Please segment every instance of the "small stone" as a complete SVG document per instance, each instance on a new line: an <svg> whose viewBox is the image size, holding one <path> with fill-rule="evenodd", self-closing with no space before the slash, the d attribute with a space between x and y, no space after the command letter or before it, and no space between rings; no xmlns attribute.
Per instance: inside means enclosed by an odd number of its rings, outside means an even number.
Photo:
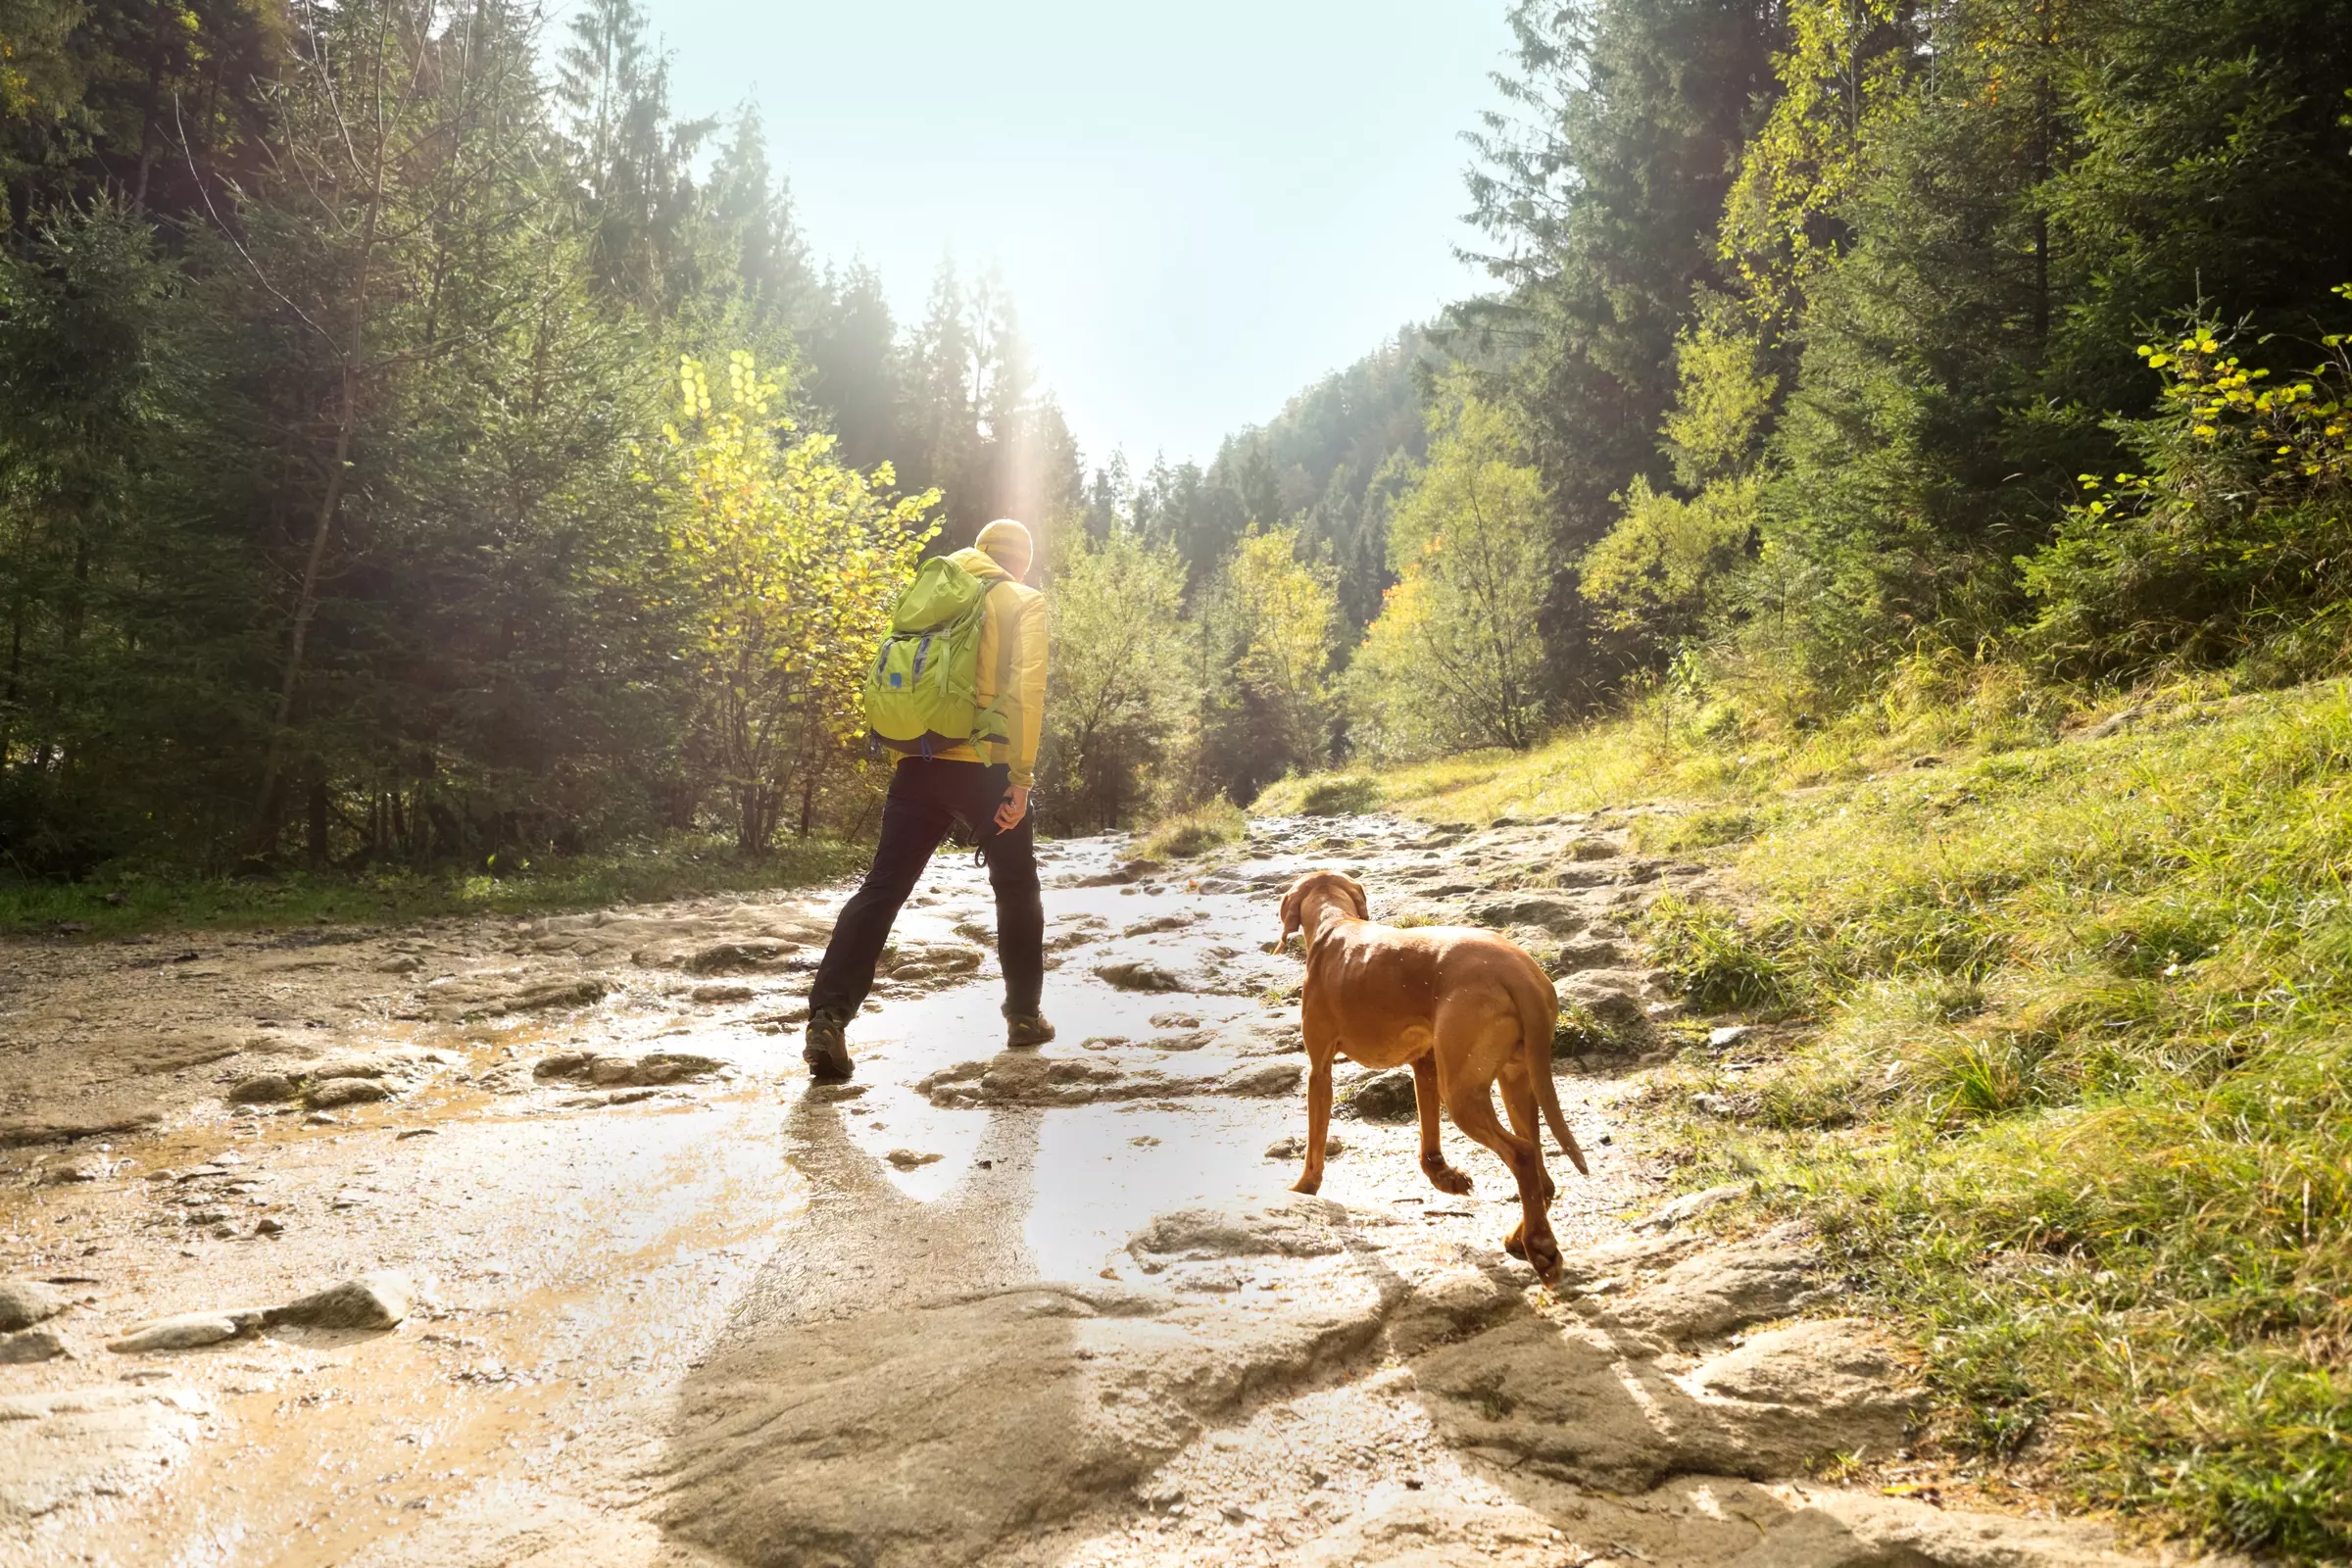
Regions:
<svg viewBox="0 0 2352 1568"><path fill-rule="evenodd" d="M228 1098L231 1103L246 1104L274 1103L293 1100L298 1093L298 1087L291 1078L278 1074L262 1074L240 1080L230 1091Z"/></svg>
<svg viewBox="0 0 2352 1568"><path fill-rule="evenodd" d="M1730 1118L1736 1115L1736 1105L1728 1097L1709 1093L1701 1093L1690 1097L1690 1107L1698 1113L1718 1118Z"/></svg>
<svg viewBox="0 0 2352 1568"><path fill-rule="evenodd" d="M1149 992L1178 992L1187 989L1186 983L1178 976L1160 965L1146 961L1130 961L1099 965L1093 971L1097 978L1118 990Z"/></svg>
<svg viewBox="0 0 2352 1568"><path fill-rule="evenodd" d="M1707 1043L1711 1049L1719 1051L1725 1050L1743 1041L1752 1031L1748 1025L1725 1025L1710 1030Z"/></svg>
<svg viewBox="0 0 2352 1568"><path fill-rule="evenodd" d="M1418 1112L1414 1072L1408 1068L1396 1068L1372 1075L1359 1081L1341 1102L1345 1112L1362 1120L1377 1122L1402 1122L1416 1119Z"/></svg>
<svg viewBox="0 0 2352 1568"><path fill-rule="evenodd" d="M29 1364L68 1356L72 1353L63 1339L51 1328L39 1327L7 1334L0 1334L0 1364Z"/></svg>
<svg viewBox="0 0 2352 1568"><path fill-rule="evenodd" d="M323 1111L312 1111L303 1118L303 1124L310 1126L330 1126L338 1124L337 1118Z"/></svg>
<svg viewBox="0 0 2352 1568"><path fill-rule="evenodd" d="M282 1222L272 1217L265 1217L256 1223L255 1235L265 1237L274 1237L282 1234L285 1228Z"/></svg>
<svg viewBox="0 0 2352 1568"><path fill-rule="evenodd" d="M290 1323L318 1327L365 1329L387 1329L395 1326L408 1316L415 1290L406 1274L378 1270L279 1307L270 1309L266 1319L270 1323Z"/></svg>
<svg viewBox="0 0 2352 1568"><path fill-rule="evenodd" d="M40 1178L44 1185L65 1185L94 1182L103 1178L109 1169L103 1159L71 1161L47 1168Z"/></svg>
<svg viewBox="0 0 2352 1568"><path fill-rule="evenodd" d="M242 1309L229 1311L198 1311L178 1314L139 1324L106 1346L109 1350L119 1353L141 1353L193 1348L237 1338L247 1327L257 1326L261 1319L260 1312Z"/></svg>
<svg viewBox="0 0 2352 1568"><path fill-rule="evenodd" d="M1306 1139L1299 1135L1292 1135L1276 1141L1266 1149L1264 1157L1273 1160L1286 1160L1302 1158L1306 1151ZM1337 1136L1327 1136L1325 1143L1325 1157L1336 1156L1343 1152L1346 1146Z"/></svg>
<svg viewBox="0 0 2352 1568"><path fill-rule="evenodd" d="M28 1328L62 1312L67 1304L66 1299L48 1286L32 1280L0 1278L0 1331L14 1331Z"/></svg>
<svg viewBox="0 0 2352 1568"><path fill-rule="evenodd" d="M350 1077L336 1077L322 1080L311 1086L305 1099L313 1109L325 1109L351 1104L380 1102L390 1098L390 1091L381 1083L371 1078Z"/></svg>
<svg viewBox="0 0 2352 1568"><path fill-rule="evenodd" d="M696 986L689 995L691 1001L699 1004L718 1004L752 1001L758 994L754 987L739 983L713 983Z"/></svg>
<svg viewBox="0 0 2352 1568"><path fill-rule="evenodd" d="M1636 1231L1665 1232L1673 1229L1682 1222L1714 1207L1747 1197L1751 1189L1748 1183L1731 1183L1681 1196L1665 1203L1635 1224Z"/></svg>
<svg viewBox="0 0 2352 1568"><path fill-rule="evenodd" d="M1288 1095L1297 1088L1304 1072L1302 1063L1284 1061L1235 1069L1218 1082L1217 1092L1224 1095L1252 1098L1270 1098Z"/></svg>
<svg viewBox="0 0 2352 1568"><path fill-rule="evenodd" d="M940 1153L918 1152L907 1149L894 1149L884 1156L891 1165L903 1170L908 1170L938 1162L944 1157Z"/></svg>

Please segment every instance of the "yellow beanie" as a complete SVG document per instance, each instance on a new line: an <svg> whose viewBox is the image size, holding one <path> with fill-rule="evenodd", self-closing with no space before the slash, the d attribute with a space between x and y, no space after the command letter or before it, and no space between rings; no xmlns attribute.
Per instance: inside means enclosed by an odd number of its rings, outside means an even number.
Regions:
<svg viewBox="0 0 2352 1568"><path fill-rule="evenodd" d="M1034 543L1029 530L1019 521L1009 518L1001 518L984 525L974 541L976 547L1017 576L1024 572L1034 558Z"/></svg>

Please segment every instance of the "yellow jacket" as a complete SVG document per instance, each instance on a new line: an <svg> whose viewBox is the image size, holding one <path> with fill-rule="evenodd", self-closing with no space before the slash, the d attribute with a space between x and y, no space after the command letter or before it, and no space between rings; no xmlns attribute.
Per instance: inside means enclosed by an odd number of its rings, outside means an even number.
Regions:
<svg viewBox="0 0 2352 1568"><path fill-rule="evenodd" d="M1014 581L988 554L968 547L953 554L949 559L974 576L993 584L987 591L978 657L976 698L984 709L997 701L1002 684L1010 688L1001 710L1007 721L1010 744L988 742L985 759L974 745L957 745L933 754L943 760L1008 763L1010 784L1031 787L1040 747L1047 678L1048 613L1044 593Z"/></svg>

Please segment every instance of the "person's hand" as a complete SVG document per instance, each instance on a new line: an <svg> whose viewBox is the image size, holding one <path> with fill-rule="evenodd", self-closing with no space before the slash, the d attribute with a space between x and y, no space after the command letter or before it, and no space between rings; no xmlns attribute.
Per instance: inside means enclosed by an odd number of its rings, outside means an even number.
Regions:
<svg viewBox="0 0 2352 1568"><path fill-rule="evenodd" d="M1027 814L1031 787L1019 785L1010 784L993 819L1000 830L1008 832L1017 827Z"/></svg>

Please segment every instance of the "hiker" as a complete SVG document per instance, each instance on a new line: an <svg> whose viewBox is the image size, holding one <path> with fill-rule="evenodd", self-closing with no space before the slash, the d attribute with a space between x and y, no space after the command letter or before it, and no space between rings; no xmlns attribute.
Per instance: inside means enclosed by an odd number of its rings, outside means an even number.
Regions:
<svg viewBox="0 0 2352 1568"><path fill-rule="evenodd" d="M988 865L998 910L998 951L1004 977L1007 1047L1039 1047L1055 1034L1041 1012L1044 916L1029 806L1042 726L1048 653L1047 608L1041 591L1022 585L1035 550L1027 527L1009 518L988 522L971 547L926 563L894 612L893 631L867 680L867 711L874 741L900 753L883 808L879 840L868 874L841 912L812 987L804 1054L815 1079L839 1082L854 1071L844 1033L872 987L875 966L898 913L936 849L958 820L972 833Z"/></svg>

